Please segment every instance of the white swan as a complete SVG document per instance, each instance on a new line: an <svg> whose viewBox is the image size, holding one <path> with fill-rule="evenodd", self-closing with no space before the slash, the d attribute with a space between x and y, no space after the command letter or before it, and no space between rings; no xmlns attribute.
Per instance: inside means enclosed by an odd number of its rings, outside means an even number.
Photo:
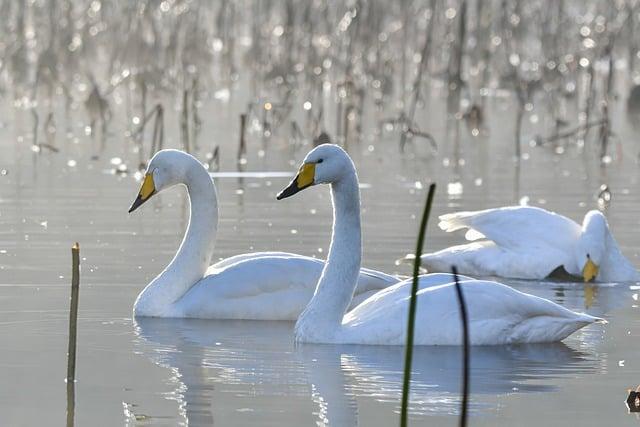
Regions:
<svg viewBox="0 0 640 427"><path fill-rule="evenodd" d="M215 186L204 166L193 156L177 150L161 150L150 161L140 192L128 212L132 212L158 192L178 184L185 185L189 196L191 209L188 227L178 252L170 263L140 294L134 304L134 316L274 320L295 320L310 299L324 264L322 260L294 254L279 252L270 252L243 254L223 260L209 267L213 252L217 230L218 208ZM399 281L395 277L371 270L363 269L359 276L354 303L361 301L374 292Z"/></svg>
<svg viewBox="0 0 640 427"><path fill-rule="evenodd" d="M355 286L361 257L361 236L359 190L355 168L349 156L338 146L326 144L318 146L308 154L296 178L278 195L278 199L288 197L314 184L330 183L334 211L334 220L331 245L327 261L313 297L298 319L295 329L296 341L324 343L402 345L406 342L407 314L411 280L400 282L374 294L345 315ZM586 314L575 313L550 301L520 292L499 283L464 279L462 286L468 307L471 344L479 345L560 341L583 326L601 320ZM418 292L415 345L459 345L461 341L461 330L455 286L450 284L421 288ZM428 275L421 280L429 281Z"/></svg>
<svg viewBox="0 0 640 427"><path fill-rule="evenodd" d="M571 219L536 207L514 206L471 212L463 212L441 215L439 227L448 232L464 229L468 230L465 237L469 240L479 240L468 244L451 247L431 254L421 256L422 265L431 271L449 271L453 264L463 273L482 276L496 276L529 279L544 279L560 267L573 276L582 277L585 282L593 280L605 282L638 281L640 277L637 271L621 252L610 230L605 216L599 211L590 211L585 216L582 227Z"/></svg>

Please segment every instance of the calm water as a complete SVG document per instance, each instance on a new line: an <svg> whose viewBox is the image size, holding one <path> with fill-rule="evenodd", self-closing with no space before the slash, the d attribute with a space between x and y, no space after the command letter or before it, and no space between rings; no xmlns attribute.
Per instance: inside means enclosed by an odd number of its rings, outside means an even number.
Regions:
<svg viewBox="0 0 640 427"><path fill-rule="evenodd" d="M1 425L60 425L64 423L67 328L71 243L81 243L82 271L79 323L76 419L78 425L221 425L226 426L267 425L395 425L398 419L403 350L399 348L293 345L291 323L267 322L132 319L131 308L137 294L171 259L180 241L189 210L179 189L160 195L133 215L126 212L140 185L132 175L114 175L112 159L118 157L135 170L138 156L116 128L107 138L105 151L95 160L91 138L84 135L82 120L56 135L60 153L32 153L29 141L30 115L5 107L2 111L0 178L0 415ZM544 126L544 117L535 125L535 111L525 116L523 159L519 174L512 159L513 105L500 97L488 100L490 135L473 138L464 125L447 119L441 88L433 87L433 105L420 113L420 122L433 131L441 147L435 155L419 140L399 153L397 133L365 131L364 139L347 147L357 165L362 186L365 266L407 275L409 268L395 265L394 260L413 250L417 220L430 181L439 185L433 214L513 204L526 197L530 203L557 211L580 221L586 210L596 208L598 188L605 182L612 190L612 200L606 214L625 254L640 266L640 196L636 138L620 105L613 111L618 132L612 148L612 164L600 169L592 145L583 150L568 145L561 156L549 148L531 148L526 142ZM608 319L609 325L592 325L559 344L472 349L472 425L637 425L640 421L625 408L626 390L640 383L638 287L618 283L586 287L581 284L509 282L514 287ZM221 219L215 256L221 258L243 252L275 249L323 257L328 247L331 216L328 188L315 188L287 201L275 202L275 195L289 180L285 177L250 178L218 177ZM456 425L460 383L460 354L458 348L420 348L416 350L411 415L415 425ZM221 171L236 172L237 115L244 107L232 100L229 105L213 100L204 105L199 157L215 143L221 145ZM247 171L293 172L309 147L291 148L284 136L264 140L250 132ZM461 242L462 236L443 234L431 221L426 247L432 250ZM176 118L169 113L168 146L177 146Z"/></svg>

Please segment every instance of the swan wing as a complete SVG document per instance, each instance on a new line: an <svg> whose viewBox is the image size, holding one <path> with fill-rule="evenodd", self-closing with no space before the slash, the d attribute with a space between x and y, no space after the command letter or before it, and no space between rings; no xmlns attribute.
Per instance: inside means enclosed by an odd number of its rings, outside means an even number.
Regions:
<svg viewBox="0 0 640 427"><path fill-rule="evenodd" d="M284 263L298 269L309 269L315 279L312 288L315 289L319 275L326 262L323 260L297 254L283 252L272 251L270 252L260 252L241 254L224 259L211 266L206 274L216 274L225 269L233 265L264 258L270 260L266 262ZM400 281L396 276L390 275L383 272L362 267L360 271L357 287L354 295L357 296L361 294L383 289ZM235 268L248 268L244 264Z"/></svg>
<svg viewBox="0 0 640 427"><path fill-rule="evenodd" d="M451 247L432 253L421 255L421 263L429 271L450 271L454 265L461 272L485 277L490 276L508 277L526 279L540 279L548 277L550 273L560 266L573 270L574 261L571 254L553 246L545 245L540 246L538 242L531 242L530 246L516 250L506 249L497 245L493 242L485 240Z"/></svg>
<svg viewBox="0 0 640 427"><path fill-rule="evenodd" d="M198 282L178 301L174 305L181 317L277 320L296 320L312 296L323 268L325 261L299 255L279 252L244 254L231 261L224 260L210 267L205 277ZM369 294L398 282L398 278L373 270L363 269L359 277L355 298L362 294Z"/></svg>
<svg viewBox="0 0 640 427"><path fill-rule="evenodd" d="M468 280L461 283L468 311L471 345L488 345L560 341L582 327L601 319L584 314L574 312L548 300L520 292L502 284L488 281ZM404 281L379 292L366 300L345 316L339 340L352 343L369 344L389 344L404 345L406 338L406 328L410 287L410 281ZM461 326L455 284L451 283L419 289L418 293L415 340L416 345L459 345L461 341Z"/></svg>
<svg viewBox="0 0 640 427"><path fill-rule="evenodd" d="M450 273L434 273L420 277L419 284L419 289L423 289L449 283L454 283L455 281L454 275ZM379 293L379 290L371 289L362 292L354 296L350 308L355 308L369 298ZM458 280L461 281L476 280L470 277L460 274L458 274Z"/></svg>
<svg viewBox="0 0 640 427"><path fill-rule="evenodd" d="M222 269L234 264L248 260L252 259L268 257L278 257L287 258L300 257L307 258L300 255L285 252L273 251L267 251L263 252L244 253L236 255L226 258L222 259L216 263L212 265L209 269L210 271Z"/></svg>
<svg viewBox="0 0 640 427"><path fill-rule="evenodd" d="M450 232L462 229L468 229L466 236L467 240L474 240L485 238L494 242L501 247L513 250L526 250L532 246L543 247L557 247L567 251L572 250L576 240L581 232L581 227L574 221L561 215L536 207L519 206L512 206L479 211L451 213L440 216L439 226L442 230Z"/></svg>

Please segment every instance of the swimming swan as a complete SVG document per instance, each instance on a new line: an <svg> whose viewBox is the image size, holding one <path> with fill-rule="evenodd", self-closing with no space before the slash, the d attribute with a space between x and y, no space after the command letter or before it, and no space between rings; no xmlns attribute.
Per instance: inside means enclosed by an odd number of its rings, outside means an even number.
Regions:
<svg viewBox="0 0 640 427"><path fill-rule="evenodd" d="M467 229L466 238L474 242L445 249L421 256L422 266L433 271L449 271L453 264L463 273L482 276L496 276L527 279L544 279L560 267L573 276L582 277L584 281L620 282L640 280L640 276L634 267L622 254L609 228L606 218L601 212L593 210L586 214L582 226L570 219L537 207L514 206L471 212L459 212L440 216L439 228L448 232Z"/></svg>
<svg viewBox="0 0 640 427"><path fill-rule="evenodd" d="M374 294L346 314L355 286L361 258L361 235L359 189L355 167L346 152L337 146L326 144L317 147L308 154L296 177L276 198L281 199L292 196L301 190L316 184L325 183L330 184L334 213L332 240L327 260L313 297L298 319L295 328L295 340L303 342L353 344L404 345L406 340L407 315L411 284L411 280L400 282ZM461 282L468 308L471 345L482 345L560 341L575 331L600 319L568 310L548 300L520 292L499 283L466 279ZM415 345L459 345L461 341L460 319L454 283L420 288L418 294L415 340ZM428 275L421 277L421 281L429 281Z"/></svg>
<svg viewBox="0 0 640 427"><path fill-rule="evenodd" d="M270 252L243 254L223 260L209 267L214 248L218 218L218 206L215 186L204 166L193 156L177 150L161 150L150 161L140 192L128 212L132 212L156 194L177 184L186 186L191 208L189 223L181 245L172 261L139 295L134 305L134 316L204 318L215 319L295 320L310 299L324 264L322 260L294 254L279 252ZM359 276L354 303L360 302L374 292L399 281L395 277L371 270L363 269Z"/></svg>

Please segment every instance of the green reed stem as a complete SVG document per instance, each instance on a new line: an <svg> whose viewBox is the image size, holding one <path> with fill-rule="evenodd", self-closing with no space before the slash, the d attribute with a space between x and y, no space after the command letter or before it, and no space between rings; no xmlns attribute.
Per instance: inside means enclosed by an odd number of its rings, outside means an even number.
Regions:
<svg viewBox="0 0 640 427"><path fill-rule="evenodd" d="M458 276L457 268L453 265L452 272L454 276L456 292L460 311L460 315L463 335L463 372L462 395L459 427L467 427L469 394L470 371L470 343L468 325L468 314L465 300Z"/></svg>
<svg viewBox="0 0 640 427"><path fill-rule="evenodd" d="M425 233L431 209L436 186L433 182L430 186L422 217L416 246L411 293L409 308L407 335L407 342L405 352L405 362L404 369L403 390L401 408L401 418L400 427L408 427L408 410L413 349L414 338L415 320L417 305L418 280L420 265L420 259L423 247Z"/></svg>

